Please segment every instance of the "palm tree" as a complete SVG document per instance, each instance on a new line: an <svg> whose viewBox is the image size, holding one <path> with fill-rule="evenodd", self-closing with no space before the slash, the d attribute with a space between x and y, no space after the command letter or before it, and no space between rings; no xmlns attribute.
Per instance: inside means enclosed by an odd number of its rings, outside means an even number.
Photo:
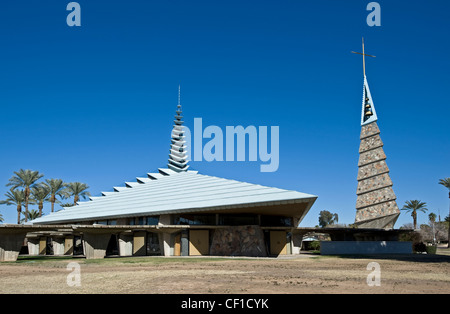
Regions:
<svg viewBox="0 0 450 314"><path fill-rule="evenodd" d="M91 194L86 190L90 187L87 184L78 182L70 182L72 183L68 183L64 191L65 195L68 197L74 196L74 205L76 205L81 197L85 200Z"/></svg>
<svg viewBox="0 0 450 314"><path fill-rule="evenodd" d="M3 222L4 220L2 214L0 214L0 222Z"/></svg>
<svg viewBox="0 0 450 314"><path fill-rule="evenodd" d="M429 217L429 221L434 223L436 221L437 215L435 213L431 213L427 216Z"/></svg>
<svg viewBox="0 0 450 314"><path fill-rule="evenodd" d="M447 177L447 178L439 180L439 184L443 185L445 187L449 190L449 200L450 198L450 177ZM448 236L448 240L449 238L448 244L448 248L450 248L450 225L449 223ZM449 218L450 216L450 208L449 210Z"/></svg>
<svg viewBox="0 0 450 314"><path fill-rule="evenodd" d="M419 211L424 212L428 210L426 207L428 205L424 202L422 202L418 200L413 200L409 201L406 201L405 205L403 206L402 210L406 210L407 212L411 212L411 216L413 217L413 221L414 229L417 229L417 211Z"/></svg>
<svg viewBox="0 0 450 314"><path fill-rule="evenodd" d="M76 206L72 203L60 203L59 205L63 208L67 207L71 207Z"/></svg>
<svg viewBox="0 0 450 314"><path fill-rule="evenodd" d="M431 213L427 216L429 217L430 224L431 222L433 237L433 244L437 243L436 242L436 239L435 224L437 216L435 213Z"/></svg>
<svg viewBox="0 0 450 314"><path fill-rule="evenodd" d="M32 209L27 213L27 216L21 221L25 221L25 219L32 221L33 220L39 217L40 217L39 212L38 210Z"/></svg>
<svg viewBox="0 0 450 314"><path fill-rule="evenodd" d="M60 179L46 179L45 183L48 187L49 188L51 197L50 196L51 210L52 214L54 211L54 203L59 202L56 197L58 196L63 198L65 196L64 191L65 187L66 189L66 184Z"/></svg>
<svg viewBox="0 0 450 314"><path fill-rule="evenodd" d="M7 199L0 201L0 204L11 205L16 205L17 207L17 214L18 212L17 220L17 224L20 224L21 218L21 214L22 206L25 201L25 194L23 190L14 190L12 187L5 195Z"/></svg>
<svg viewBox="0 0 450 314"><path fill-rule="evenodd" d="M24 187L25 199L25 222L27 222L27 215L28 211L29 199L31 192L31 188L37 183L35 182L44 176L37 171L20 169L18 172L14 172L15 176L11 177L8 184L5 186L12 186L13 190L19 187Z"/></svg>
<svg viewBox="0 0 450 314"><path fill-rule="evenodd" d="M38 205L39 213L38 217L42 217L42 211L44 204L44 202L49 201L50 201L50 188L45 184L39 184L34 186L33 186L31 194L32 198Z"/></svg>

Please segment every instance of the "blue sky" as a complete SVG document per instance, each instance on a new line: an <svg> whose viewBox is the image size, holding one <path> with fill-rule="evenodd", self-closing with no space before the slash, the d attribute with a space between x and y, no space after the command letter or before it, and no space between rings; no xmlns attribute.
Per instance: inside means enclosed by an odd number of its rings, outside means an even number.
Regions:
<svg viewBox="0 0 450 314"><path fill-rule="evenodd" d="M367 75L378 116L378 122L399 207L412 198L425 201L433 212L448 215L449 202L446 190L438 184L438 179L450 176L450 150L447 118L450 114L448 96L450 63L449 58L450 3L446 1L377 1L381 6L381 27L369 27L366 22L368 1L355 0L333 1L78 1L81 7L81 27L69 27L66 23L68 1L2 1L0 12L0 107L0 196L9 189L4 186L15 171L21 168L39 170L45 177L84 182L90 185L90 192L95 195L166 166L178 86L182 85L182 102L186 125L193 128L193 119L201 116L204 125L280 126L280 163L278 171L264 174L259 171L260 162L191 162L191 168L210 175L315 194L320 197L300 226L315 226L321 209L338 213L341 223L353 223L355 212L362 84L362 59L349 51L361 51L361 37L365 36L367 53L377 55L376 59L367 60ZM0 206L0 212L9 224L16 221L16 206ZM409 214L402 213L396 227L413 221ZM419 214L419 223L427 223L427 215Z"/></svg>

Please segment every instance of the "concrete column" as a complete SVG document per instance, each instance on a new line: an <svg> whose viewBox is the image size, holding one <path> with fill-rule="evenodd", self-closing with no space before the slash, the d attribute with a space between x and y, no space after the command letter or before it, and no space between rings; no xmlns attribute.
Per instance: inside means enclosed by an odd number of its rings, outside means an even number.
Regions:
<svg viewBox="0 0 450 314"><path fill-rule="evenodd" d="M27 238L27 243L29 255L34 256L40 255L39 254L39 238L35 237L31 237L33 238Z"/></svg>
<svg viewBox="0 0 450 314"><path fill-rule="evenodd" d="M64 240L64 255L73 255L73 254L74 236L72 235L68 236L66 236Z"/></svg>
<svg viewBox="0 0 450 314"><path fill-rule="evenodd" d="M8 233L0 233L0 261L16 261L20 251L25 239L26 233Z"/></svg>
<svg viewBox="0 0 450 314"><path fill-rule="evenodd" d="M83 235L84 250L86 259L99 259L105 257L106 253L107 246L111 236L111 234L107 233L86 233L86 231Z"/></svg>
<svg viewBox="0 0 450 314"><path fill-rule="evenodd" d="M58 256L64 255L64 246L65 242L63 237L52 237L53 253L53 255Z"/></svg>
<svg viewBox="0 0 450 314"><path fill-rule="evenodd" d="M302 242L303 235L301 234L292 234L291 242L292 246L292 254L300 254L300 253Z"/></svg>
<svg viewBox="0 0 450 314"><path fill-rule="evenodd" d="M286 253L287 255L291 255L293 254L292 251L292 235L290 238L286 237Z"/></svg>
<svg viewBox="0 0 450 314"><path fill-rule="evenodd" d="M172 244L172 235L169 233L164 233L162 234L163 244L163 252L162 252L164 256L172 256L173 254L171 249L173 249Z"/></svg>
<svg viewBox="0 0 450 314"><path fill-rule="evenodd" d="M122 256L132 256L133 252L133 236L130 234L119 234L119 241L118 239L119 245L119 255Z"/></svg>
<svg viewBox="0 0 450 314"><path fill-rule="evenodd" d="M160 215L158 226L159 225L170 225L171 223L171 215L169 214L164 214Z"/></svg>

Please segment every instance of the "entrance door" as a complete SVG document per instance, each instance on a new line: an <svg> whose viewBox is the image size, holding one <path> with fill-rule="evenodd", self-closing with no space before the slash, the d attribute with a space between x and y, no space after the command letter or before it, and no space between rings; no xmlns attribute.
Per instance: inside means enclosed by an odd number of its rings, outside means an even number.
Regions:
<svg viewBox="0 0 450 314"><path fill-rule="evenodd" d="M39 240L39 255L46 255L47 247L47 237L41 237Z"/></svg>
<svg viewBox="0 0 450 314"><path fill-rule="evenodd" d="M181 256L181 233L177 235L176 234L174 241L174 256Z"/></svg>
<svg viewBox="0 0 450 314"><path fill-rule="evenodd" d="M208 255L209 253L209 231L207 230L190 230L189 233L189 255Z"/></svg>
<svg viewBox="0 0 450 314"><path fill-rule="evenodd" d="M286 245L286 232L284 231L270 231L270 251L271 255L285 255L287 254Z"/></svg>
<svg viewBox="0 0 450 314"><path fill-rule="evenodd" d="M146 254L146 247L145 243L146 237L146 232L144 231L138 231L133 234L133 255L136 256L145 256Z"/></svg>

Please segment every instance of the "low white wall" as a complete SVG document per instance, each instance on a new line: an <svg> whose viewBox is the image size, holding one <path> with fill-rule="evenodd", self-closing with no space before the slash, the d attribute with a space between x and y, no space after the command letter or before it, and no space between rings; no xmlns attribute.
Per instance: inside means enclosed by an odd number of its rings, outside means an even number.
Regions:
<svg viewBox="0 0 450 314"><path fill-rule="evenodd" d="M388 241L321 241L320 251L322 255L344 255L353 254L357 255L362 254L412 254L412 242Z"/></svg>

